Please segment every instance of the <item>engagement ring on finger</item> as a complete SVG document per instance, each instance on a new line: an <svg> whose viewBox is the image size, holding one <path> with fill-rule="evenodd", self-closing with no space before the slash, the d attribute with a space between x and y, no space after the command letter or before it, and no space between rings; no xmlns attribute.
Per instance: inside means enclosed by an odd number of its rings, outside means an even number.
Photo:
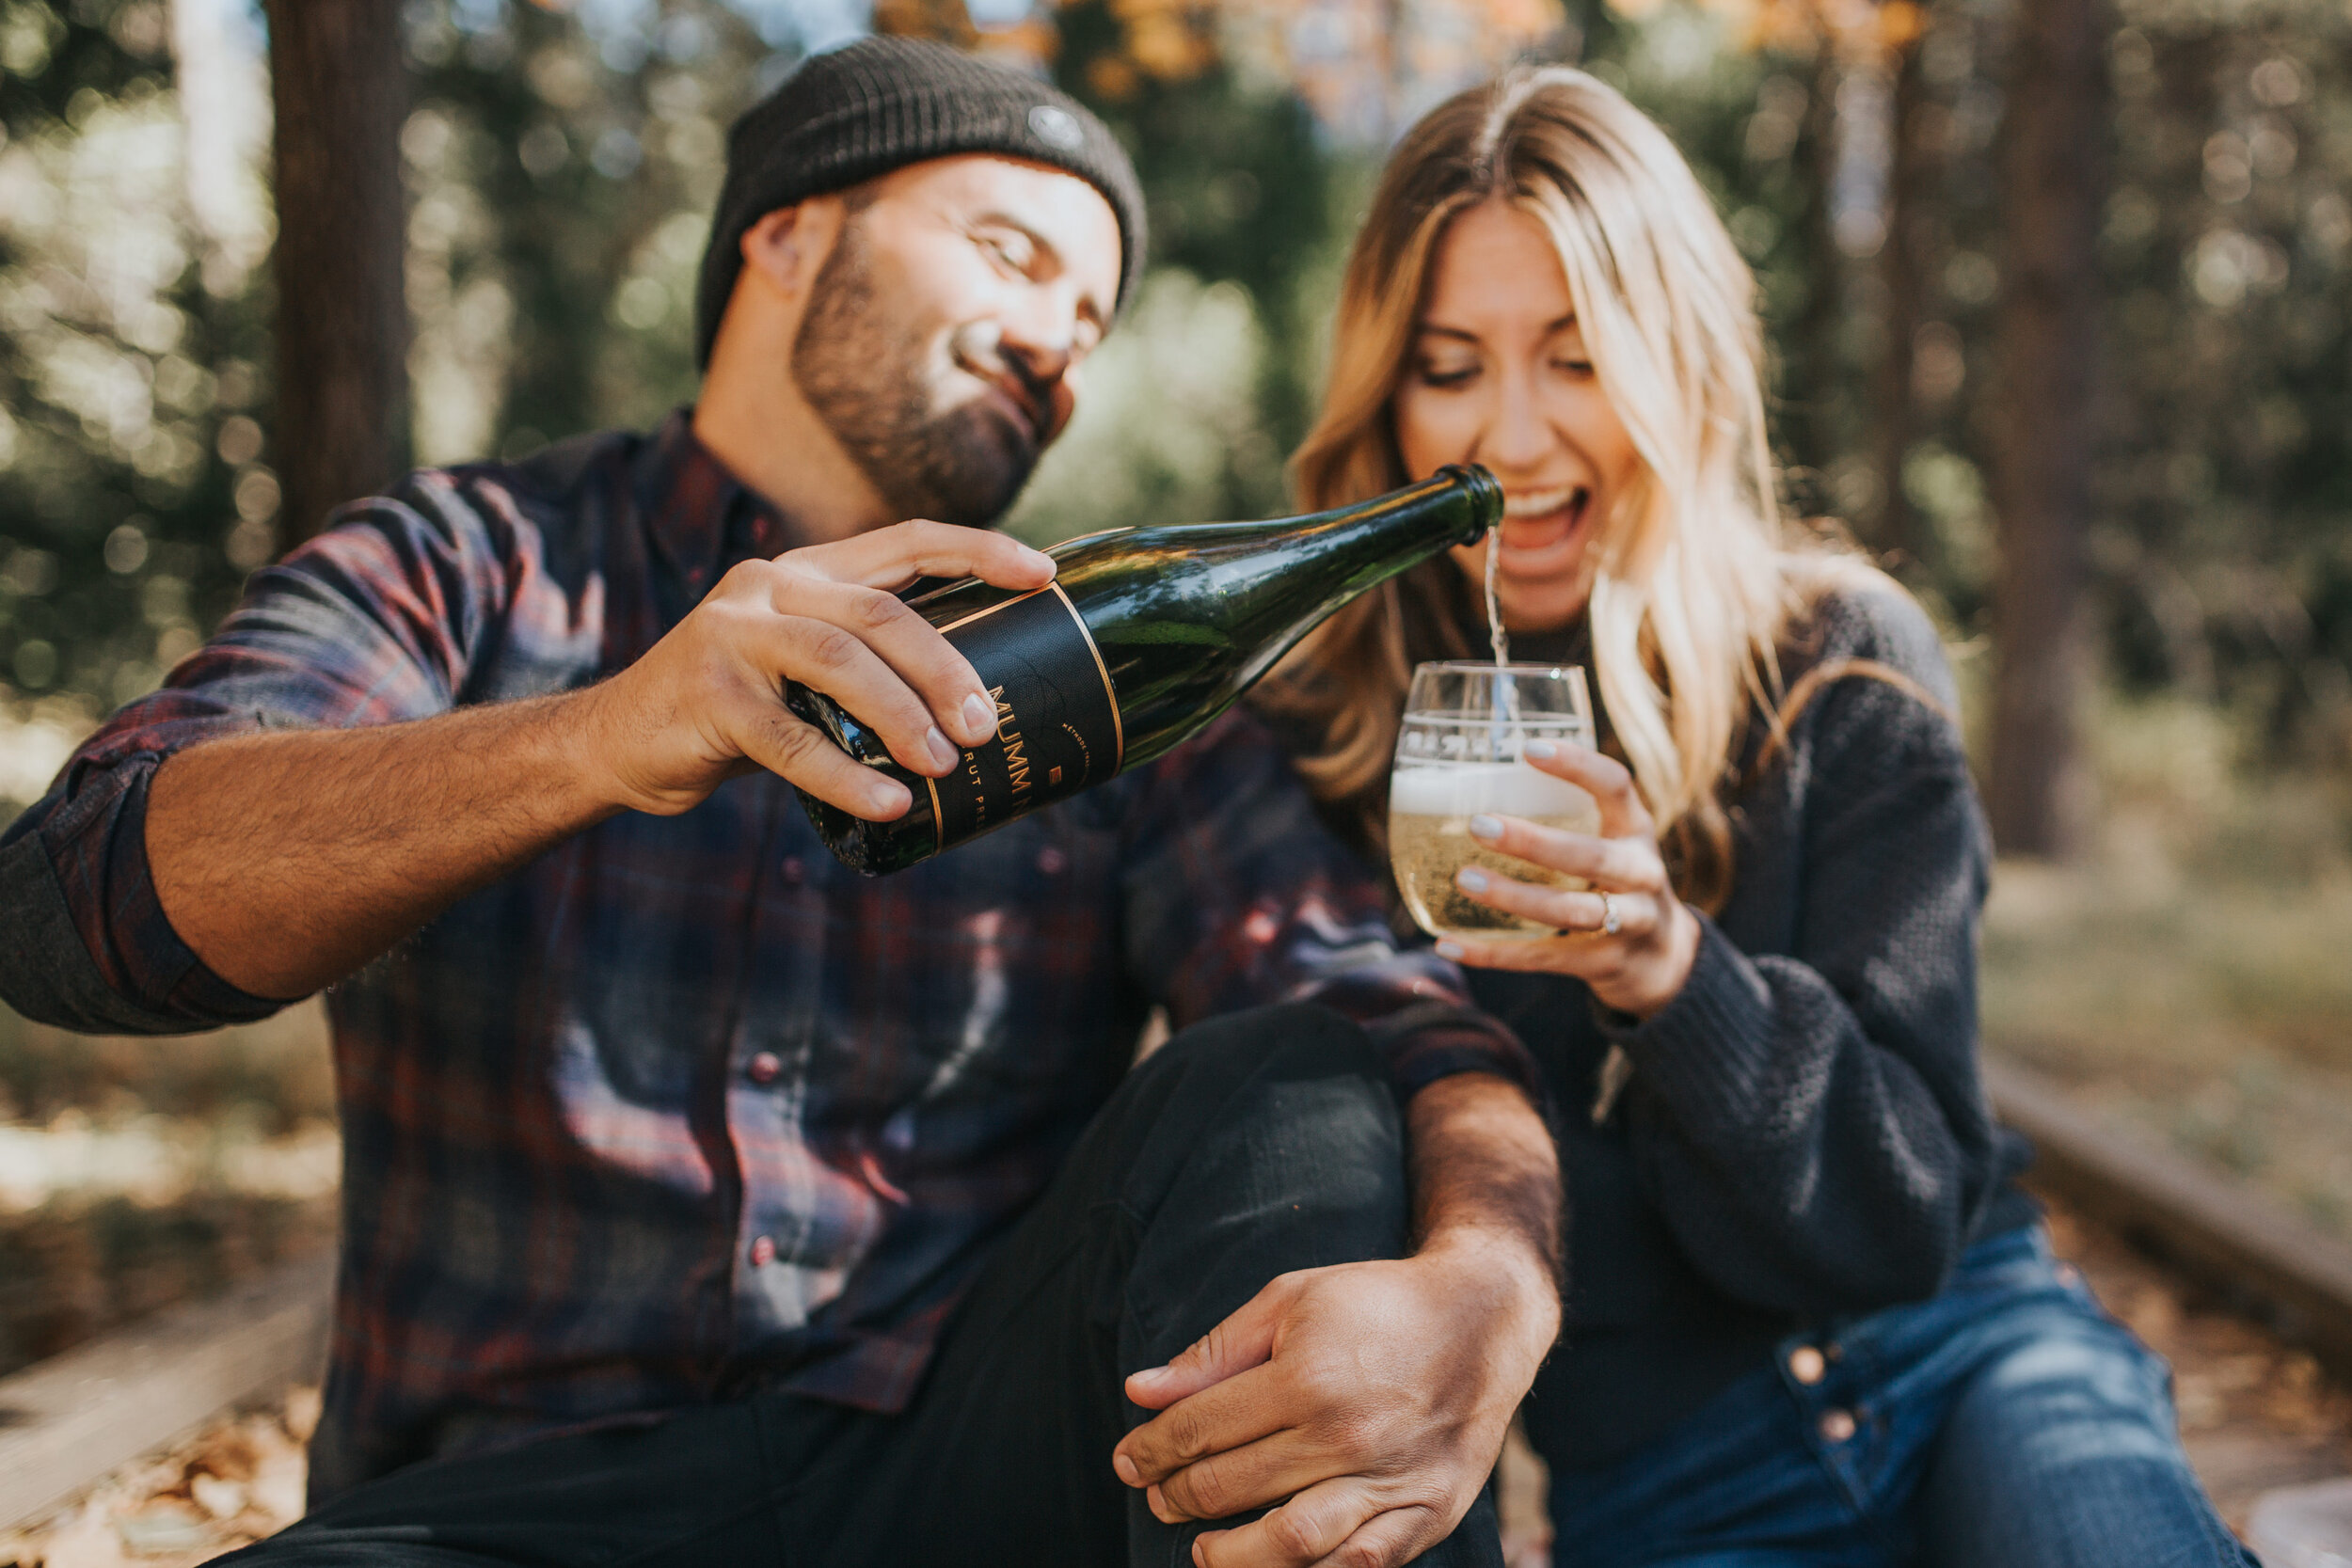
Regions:
<svg viewBox="0 0 2352 1568"><path fill-rule="evenodd" d="M1602 921L1598 929L1601 934L1612 936L1617 935L1622 927L1621 913L1613 895L1605 891L1599 894L1602 906Z"/></svg>

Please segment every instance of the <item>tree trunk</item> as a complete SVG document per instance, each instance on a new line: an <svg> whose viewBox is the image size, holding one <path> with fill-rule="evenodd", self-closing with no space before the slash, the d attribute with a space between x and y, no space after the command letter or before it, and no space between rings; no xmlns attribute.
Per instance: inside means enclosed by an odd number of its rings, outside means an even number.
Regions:
<svg viewBox="0 0 2352 1568"><path fill-rule="evenodd" d="M1925 557L1903 485L1903 462L1920 434L1919 404L1915 389L1915 343L1926 317L1927 271L1932 252L1933 175L1920 126L1925 90L1919 41L1907 42L1896 60L1889 124L1893 141L1889 165L1886 237L1878 259L1884 293L1885 342L1876 379L1874 448L1880 481L1879 512L1871 523L1869 543L1906 569L1915 568Z"/></svg>
<svg viewBox="0 0 2352 1568"><path fill-rule="evenodd" d="M1999 554L1995 611L1997 667L1988 802L1996 843L2007 852L2057 860L2079 851L2089 826L2090 791L2078 725L2094 665L2087 590L2094 391L2101 299L2095 243L2106 185L2106 14L2101 0L2037 0L2017 8L2007 110L2004 209L2006 252L1995 348L2000 371L1994 415Z"/></svg>
<svg viewBox="0 0 2352 1568"><path fill-rule="evenodd" d="M404 289L405 206L398 151L407 93L397 0L267 0L275 126L278 380L274 450L282 491L282 536L295 541L318 531L331 507L379 489L399 473L406 455L408 326Z"/></svg>

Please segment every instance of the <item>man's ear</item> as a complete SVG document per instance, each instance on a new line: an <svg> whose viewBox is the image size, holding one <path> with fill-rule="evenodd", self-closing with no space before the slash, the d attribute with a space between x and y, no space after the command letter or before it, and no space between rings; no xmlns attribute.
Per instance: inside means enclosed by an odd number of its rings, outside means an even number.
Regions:
<svg viewBox="0 0 2352 1568"><path fill-rule="evenodd" d="M746 230L740 241L744 281L755 287L773 288L794 309L805 305L824 262L840 237L847 214L846 205L837 194L825 194L766 214Z"/></svg>

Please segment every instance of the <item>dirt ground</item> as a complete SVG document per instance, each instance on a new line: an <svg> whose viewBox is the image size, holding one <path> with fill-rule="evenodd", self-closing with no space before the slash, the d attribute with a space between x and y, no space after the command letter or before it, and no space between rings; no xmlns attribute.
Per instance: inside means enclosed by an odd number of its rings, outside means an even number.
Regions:
<svg viewBox="0 0 2352 1568"><path fill-rule="evenodd" d="M2245 1319L2221 1309L2111 1235L2056 1209L2051 1221L2059 1251L2082 1268L2107 1307L2174 1365L2183 1431L2192 1459L2232 1527L2242 1528L2255 1497L2271 1488L2352 1472L2352 1388L2328 1376L2313 1359ZM228 1417L170 1451L127 1465L50 1520L30 1530L0 1536L0 1568L187 1568L282 1528L301 1511L305 1443L318 1412L317 1390L303 1386L273 1405ZM1503 1481L1506 1536L1512 1568L1544 1568L1550 1532L1541 1512L1541 1465L1520 1447L1506 1454Z"/></svg>

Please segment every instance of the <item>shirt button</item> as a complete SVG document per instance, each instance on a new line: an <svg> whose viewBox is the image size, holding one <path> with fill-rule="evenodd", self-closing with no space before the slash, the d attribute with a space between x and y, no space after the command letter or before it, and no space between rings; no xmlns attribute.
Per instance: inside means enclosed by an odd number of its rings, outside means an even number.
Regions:
<svg viewBox="0 0 2352 1568"><path fill-rule="evenodd" d="M1840 1445L1851 1438L1857 1430L1855 1417L1845 1409L1833 1409L1822 1416L1818 1428L1825 1441Z"/></svg>
<svg viewBox="0 0 2352 1568"><path fill-rule="evenodd" d="M793 856L784 859L780 871L784 879L789 885L800 885L805 879L805 865L800 857Z"/></svg>
<svg viewBox="0 0 2352 1568"><path fill-rule="evenodd" d="M1798 1384L1809 1386L1820 1383L1826 1374L1826 1360L1821 1351L1810 1345L1800 1347L1791 1353L1788 1358L1788 1369L1791 1376Z"/></svg>
<svg viewBox="0 0 2352 1568"><path fill-rule="evenodd" d="M750 1261L754 1267L765 1267L774 1260L776 1253L775 1243L771 1237L763 1235L754 1240L749 1250Z"/></svg>
<svg viewBox="0 0 2352 1568"><path fill-rule="evenodd" d="M747 1075L753 1083L765 1085L773 1083L780 1074L783 1066L779 1057L775 1053L762 1051L752 1056L747 1065Z"/></svg>
<svg viewBox="0 0 2352 1568"><path fill-rule="evenodd" d="M1068 864L1066 854L1059 848L1049 846L1039 851L1036 863L1038 869L1046 876L1059 875Z"/></svg>

